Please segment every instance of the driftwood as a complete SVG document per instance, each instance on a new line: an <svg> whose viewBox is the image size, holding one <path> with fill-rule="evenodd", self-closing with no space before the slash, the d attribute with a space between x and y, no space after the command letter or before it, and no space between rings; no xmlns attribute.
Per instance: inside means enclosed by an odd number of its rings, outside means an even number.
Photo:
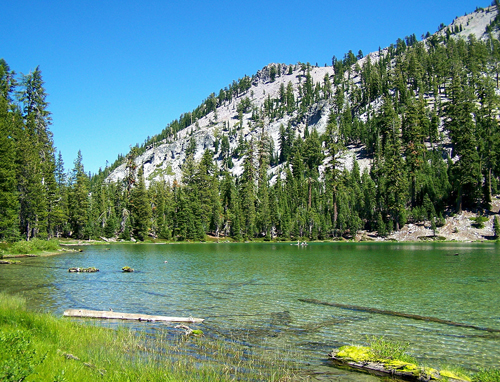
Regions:
<svg viewBox="0 0 500 382"><path fill-rule="evenodd" d="M192 329L186 325L181 324L174 327L177 329L184 329L185 332L184 335L189 336L201 336L203 335L203 331L201 330Z"/></svg>
<svg viewBox="0 0 500 382"><path fill-rule="evenodd" d="M85 268L73 267L74 268L69 268L68 272L69 271L71 273L81 273L79 272L90 273L99 272L99 269L98 269L94 267Z"/></svg>
<svg viewBox="0 0 500 382"><path fill-rule="evenodd" d="M204 321L204 319L191 317L187 318L181 317L172 317L152 315L140 314L123 313L110 311L98 311L82 309L69 309L64 312L64 316L71 317L100 318L98 319L110 319L133 320L151 322L159 321L168 322L183 322L200 323Z"/></svg>
<svg viewBox="0 0 500 382"><path fill-rule="evenodd" d="M461 327L490 332L496 333L500 333L500 329L488 328L484 327L480 327L468 324L456 322L450 320L446 320L434 317L424 316L419 315L374 308L364 307L352 305L342 304L336 303L324 302L314 299L299 299L299 301L303 302L336 307L339 308L370 313L401 317L417 320L432 322L453 326Z"/></svg>

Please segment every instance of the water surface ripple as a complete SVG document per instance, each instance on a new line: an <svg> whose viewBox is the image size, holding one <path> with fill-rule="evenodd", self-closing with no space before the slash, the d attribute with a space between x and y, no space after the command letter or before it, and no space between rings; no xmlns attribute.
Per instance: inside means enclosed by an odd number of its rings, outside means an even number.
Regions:
<svg viewBox="0 0 500 382"><path fill-rule="evenodd" d="M420 361L431 364L454 363L475 371L478 367L498 367L500 350L500 323L500 246L496 244L479 244L313 243L304 248L287 244L201 244L85 246L83 252L43 258L25 258L20 265L0 266L0 289L13 293L22 293L28 298L32 307L60 314L67 308L80 308L160 315L201 317L207 320L201 327L209 335L234 340L253 346L285 345L303 350L313 363L321 364L330 348L348 344L365 344L367 336L385 336L390 339L410 342L412 352ZM386 314L378 314L377 310L429 317L464 324L459 326ZM68 267L99 267L99 273L68 273ZM373 308L374 312L346 308L341 305ZM123 265L136 269L134 273L121 273ZM318 304L305 301L312 300L329 303ZM476 328L491 328L491 332Z"/></svg>

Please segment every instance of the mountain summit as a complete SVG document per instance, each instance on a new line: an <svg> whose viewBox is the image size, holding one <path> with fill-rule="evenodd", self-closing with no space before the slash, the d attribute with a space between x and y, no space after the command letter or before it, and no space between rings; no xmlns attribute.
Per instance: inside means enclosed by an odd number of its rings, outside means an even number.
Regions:
<svg viewBox="0 0 500 382"><path fill-rule="evenodd" d="M329 115L332 111L336 113L348 106L354 118L366 123L371 111L378 110L381 104L382 93L366 102L357 98L359 92L366 91L366 67L376 65L382 59L388 71L396 69L403 44L405 52L415 45L427 50L439 43L443 45L450 39L457 39L487 41L492 35L498 37L496 22L498 15L497 5L483 9L477 9L474 13L457 18L448 26L441 25L440 30L417 43L415 35L398 40L396 44L363 57L350 52L332 66L320 67L302 63L289 65L272 63L263 68L250 78L246 76L228 87L221 90L218 96L213 93L195 111L183 114L179 120L169 124L163 132L139 147L134 158L135 168L143 167L147 185L154 180L181 181L183 164L189 154L193 154L196 161L200 160L205 150L211 151L219 169L226 168L234 175L241 176L243 159L242 145L253 140L257 142L263 135L267 137L276 157L280 153L280 128L290 126L295 136L303 138L306 131L316 130L320 135L325 133ZM365 146L357 139L348 139L348 149L343 154L341 161L350 171L355 157L362 171L370 165L371 156L366 156ZM429 108L448 99L443 93L421 92L417 88L415 97L423 96ZM107 176L107 181L118 181L126 178L127 164L125 159ZM282 166L274 162L268 171L270 175L275 175ZM439 143L448 143L446 138Z"/></svg>

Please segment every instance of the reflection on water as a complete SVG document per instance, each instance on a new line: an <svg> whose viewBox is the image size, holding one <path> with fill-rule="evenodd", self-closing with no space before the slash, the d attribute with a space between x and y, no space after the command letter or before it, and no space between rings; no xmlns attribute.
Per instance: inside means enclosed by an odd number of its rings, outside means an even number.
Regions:
<svg viewBox="0 0 500 382"><path fill-rule="evenodd" d="M121 245L84 247L84 252L51 257L22 259L22 265L0 266L0 288L11 293L24 293L33 307L61 314L67 308L81 308L176 316L188 316L206 318L202 328L209 335L254 346L289 346L302 349L318 367L332 348L347 344L364 344L368 336L385 336L391 340L410 341L412 352L422 361L432 364L457 360L465 368L497 366L500 352L500 333L345 308L339 305L357 306L431 317L483 328L500 329L500 246L493 244L329 244L313 243L306 247L291 246L287 244L189 244L167 245ZM98 273L68 273L68 267L99 267ZM134 273L121 273L123 265L136 269ZM306 303L307 298L332 304L326 305ZM134 323L141 329L144 324Z"/></svg>

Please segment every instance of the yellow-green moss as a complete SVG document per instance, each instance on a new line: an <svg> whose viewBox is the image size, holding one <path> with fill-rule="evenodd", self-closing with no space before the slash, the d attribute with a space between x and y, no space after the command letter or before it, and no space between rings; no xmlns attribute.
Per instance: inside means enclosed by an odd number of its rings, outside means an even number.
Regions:
<svg viewBox="0 0 500 382"><path fill-rule="evenodd" d="M361 362L373 360L373 356L369 347L359 346L342 346L339 350L336 356L347 360L351 360L357 362Z"/></svg>
<svg viewBox="0 0 500 382"><path fill-rule="evenodd" d="M445 370L441 370L439 374L443 377L450 378L463 381L467 381L470 382L471 380L469 377L462 373L454 371Z"/></svg>
<svg viewBox="0 0 500 382"><path fill-rule="evenodd" d="M420 366L415 363L405 361L397 359L385 359L375 356L372 348L364 346L342 346L336 354L336 357L341 358L347 361L362 362L376 362L382 364L387 370L396 370L399 372L412 374L416 377L423 376L427 376L429 380L439 379L439 373L436 369ZM456 376L451 378L461 379Z"/></svg>
<svg viewBox="0 0 500 382"><path fill-rule="evenodd" d="M421 373L421 368L415 364L398 360L385 360L387 361L383 362L386 367L390 369L397 369L401 371L406 372L413 373L417 375Z"/></svg>

